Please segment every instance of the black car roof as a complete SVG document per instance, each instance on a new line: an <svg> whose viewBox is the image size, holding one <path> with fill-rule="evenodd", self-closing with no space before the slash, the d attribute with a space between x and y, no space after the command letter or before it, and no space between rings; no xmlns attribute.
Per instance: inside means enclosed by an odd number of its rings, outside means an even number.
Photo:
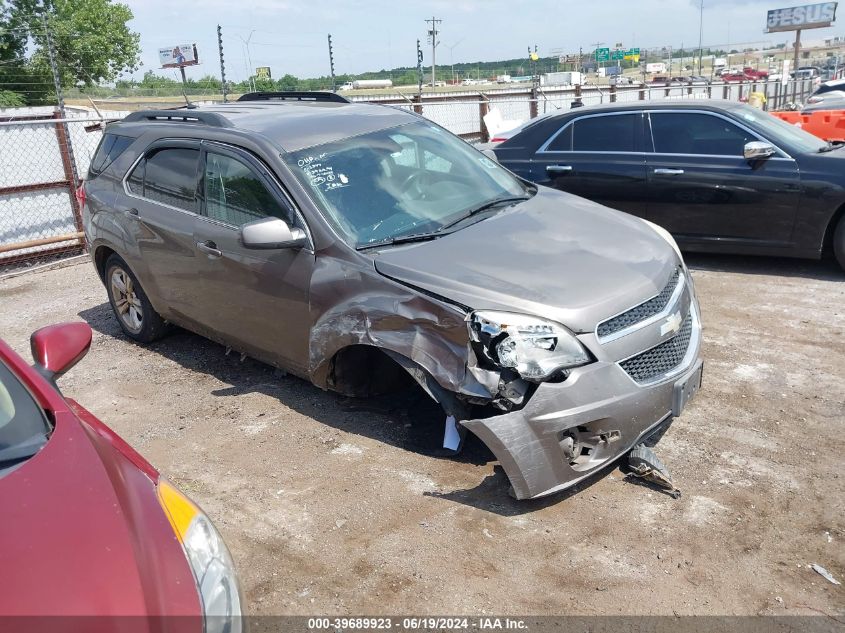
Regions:
<svg viewBox="0 0 845 633"><path fill-rule="evenodd" d="M579 115L590 112L604 112L622 110L645 110L668 109L696 109L719 110L734 110L744 108L745 104L737 102L709 99L669 99L655 101L646 100L640 101L630 101L584 106L566 111L567 114Z"/></svg>
<svg viewBox="0 0 845 633"><path fill-rule="evenodd" d="M296 151L300 149L400 125L414 121L417 115L400 109L365 103L348 103L325 101L245 101L171 110L141 111L131 114L118 125L126 129L134 127L145 129L150 125L170 126L175 125L206 125L211 127L231 129L259 134L272 141L286 151Z"/></svg>

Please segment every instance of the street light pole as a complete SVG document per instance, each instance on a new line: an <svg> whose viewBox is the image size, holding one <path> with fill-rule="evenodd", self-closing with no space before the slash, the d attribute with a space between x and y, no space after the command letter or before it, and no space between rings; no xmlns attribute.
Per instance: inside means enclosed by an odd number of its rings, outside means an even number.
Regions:
<svg viewBox="0 0 845 633"><path fill-rule="evenodd" d="M246 40L241 36L239 36L243 43L246 51L248 64L248 80L252 90L255 91L255 86L253 82L253 69L251 59L251 54L249 45L252 37L256 30L252 30Z"/></svg>

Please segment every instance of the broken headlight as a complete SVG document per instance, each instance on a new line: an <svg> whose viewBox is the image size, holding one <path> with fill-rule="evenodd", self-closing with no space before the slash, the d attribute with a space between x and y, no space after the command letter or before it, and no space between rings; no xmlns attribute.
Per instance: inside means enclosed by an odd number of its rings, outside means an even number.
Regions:
<svg viewBox="0 0 845 633"><path fill-rule="evenodd" d="M471 339L480 344L487 359L500 367L513 369L524 379L537 382L549 379L567 369L586 364L592 360L589 353L569 330L560 324L537 317L515 313L492 311L475 311L467 317Z"/></svg>

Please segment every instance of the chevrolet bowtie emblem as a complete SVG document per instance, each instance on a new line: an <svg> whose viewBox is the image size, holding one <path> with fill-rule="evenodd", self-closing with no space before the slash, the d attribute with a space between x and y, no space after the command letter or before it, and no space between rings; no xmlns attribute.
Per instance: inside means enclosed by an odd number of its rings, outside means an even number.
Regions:
<svg viewBox="0 0 845 633"><path fill-rule="evenodd" d="M676 312L669 316L661 326L660 331L661 336L671 332L677 333L680 329L682 322L682 320L680 312Z"/></svg>

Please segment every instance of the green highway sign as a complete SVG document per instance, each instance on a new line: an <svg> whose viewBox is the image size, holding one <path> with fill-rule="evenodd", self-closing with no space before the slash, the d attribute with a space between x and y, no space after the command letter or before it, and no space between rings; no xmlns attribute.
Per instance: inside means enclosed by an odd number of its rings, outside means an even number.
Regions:
<svg viewBox="0 0 845 633"><path fill-rule="evenodd" d="M620 49L612 51L612 59L615 60L623 60L625 51Z"/></svg>
<svg viewBox="0 0 845 633"><path fill-rule="evenodd" d="M595 53L596 55L596 61L601 62L605 62L610 60L610 48L598 48Z"/></svg>

